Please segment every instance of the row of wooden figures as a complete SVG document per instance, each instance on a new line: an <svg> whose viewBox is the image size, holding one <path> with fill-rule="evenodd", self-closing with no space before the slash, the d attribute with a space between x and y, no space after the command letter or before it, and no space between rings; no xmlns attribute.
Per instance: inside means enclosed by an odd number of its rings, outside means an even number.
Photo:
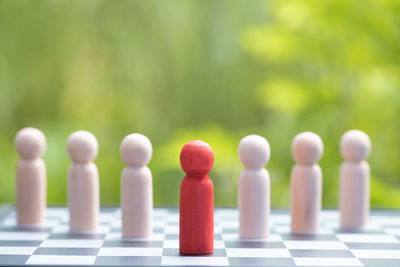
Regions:
<svg viewBox="0 0 400 267"><path fill-rule="evenodd" d="M126 166L122 172L121 187L122 236L126 238L137 238L150 237L152 230L151 221L153 208L152 175L150 169L146 166L152 157L152 146L150 140L143 135L134 132L123 139L120 148L121 157ZM239 142L239 159L245 167L240 174L238 190L239 234L240 238L267 238L269 233L270 199L270 177L265 167L270 157L270 146L266 139L257 135L248 135ZM68 171L68 193L69 223L71 231L88 231L97 229L99 210L99 176L97 168L93 162L98 152L98 144L94 135L86 131L77 131L70 135L67 142L67 152L72 161ZM202 141L191 141L184 146L180 155L180 161L186 176L182 181L180 193L180 235L189 232L185 238L189 244L199 236L190 236L191 232L213 231L213 192L212 183L208 176L214 161L214 157L211 147ZM296 163L291 172L291 227L293 232L311 233L317 231L319 214L321 209L322 181L322 173L318 162L323 152L323 143L319 136L310 132L304 132L297 135L292 142L292 154ZM339 205L342 227L351 228L363 227L366 223L369 213L369 181L370 173L369 166L365 159L369 156L371 145L369 137L359 130L352 130L345 133L340 140L340 150L344 160L340 172L340 180ZM39 225L43 222L46 203L46 168L41 156L45 152L46 140L44 135L40 130L33 128L24 128L18 132L15 142L17 150L21 158L17 166L16 183L16 198L17 220L20 225ZM208 184L203 189L202 184Z"/></svg>

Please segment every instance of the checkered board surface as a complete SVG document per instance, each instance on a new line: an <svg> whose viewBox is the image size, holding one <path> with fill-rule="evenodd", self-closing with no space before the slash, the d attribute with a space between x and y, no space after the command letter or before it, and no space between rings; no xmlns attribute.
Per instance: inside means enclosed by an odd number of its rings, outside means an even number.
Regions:
<svg viewBox="0 0 400 267"><path fill-rule="evenodd" d="M195 256L180 256L178 250L179 236L178 209L157 208L154 210L153 227L153 236L149 239L122 239L120 233L121 224L120 217L120 210L116 208L105 208L101 210L99 230L92 233L69 233L68 228L68 213L66 208L50 207L46 213L46 221L42 229L22 229L16 226L14 208L3 206L0 211L0 265L53 265L138 266L188 266L192 265L211 266L400 266L400 212L380 211L373 212L368 226L365 230L357 232L348 232L338 229L338 211L323 211L321 215L321 227L317 235L296 235L289 232L290 217L287 211L271 211L271 234L267 240L239 240L238 235L238 213L236 209L215 209L215 249L213 255Z"/></svg>

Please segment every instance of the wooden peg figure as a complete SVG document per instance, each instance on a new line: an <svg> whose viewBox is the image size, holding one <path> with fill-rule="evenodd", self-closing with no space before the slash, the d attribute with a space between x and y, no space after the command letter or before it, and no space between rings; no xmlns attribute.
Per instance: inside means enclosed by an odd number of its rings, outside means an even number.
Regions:
<svg viewBox="0 0 400 267"><path fill-rule="evenodd" d="M97 167L93 162L97 155L98 151L98 145L96 137L92 133L83 130L72 133L69 137L67 143L67 150L70 157L73 162L69 168L68 173L68 203L70 219L69 223L71 231L92 231L96 230L98 226L99 206L99 176Z"/></svg>
<svg viewBox="0 0 400 267"><path fill-rule="evenodd" d="M197 140L185 144L180 153L180 161L182 168L186 174L181 183L180 192L180 211L179 234L179 251L183 254L207 254L213 252L214 227L214 222L213 215L214 211L213 184L208 174L212 168L214 160L214 154L210 146L204 142Z"/></svg>
<svg viewBox="0 0 400 267"><path fill-rule="evenodd" d="M38 129L28 127L22 129L16 134L15 145L21 159L18 163L16 171L16 203L17 221L19 225L31 226L40 225L44 219L46 204L46 167L44 162L41 158L46 148L46 140L44 134Z"/></svg>
<svg viewBox="0 0 400 267"><path fill-rule="evenodd" d="M239 157L245 169L240 172L238 191L239 226L239 237L248 239L253 238L267 238L269 234L270 195L270 179L268 171L264 167L270 159L270 147L268 141L263 137L256 135L250 135L245 137L240 141L239 148Z"/></svg>
<svg viewBox="0 0 400 267"><path fill-rule="evenodd" d="M146 166L150 160L152 155L152 146L150 141L146 136L136 133L128 135L124 138L121 144L120 149L121 156L126 166L123 170L121 178L121 205L122 227L122 236L125 238L146 238L151 236L152 230L152 214L153 204L152 175L150 169Z"/></svg>
<svg viewBox="0 0 400 267"><path fill-rule="evenodd" d="M293 168L291 174L291 228L292 232L301 233L315 233L318 229L319 214L321 209L322 193L322 172L320 166L317 164L321 157L323 152L323 143L319 136L310 132L304 132L297 135L292 142L292 154L296 164Z"/></svg>
<svg viewBox="0 0 400 267"><path fill-rule="evenodd" d="M370 207L370 169L366 159L369 156L371 148L371 142L367 134L358 130L352 130L345 133L340 140L340 151L344 161L341 166L340 171L339 207L341 218L341 227L357 229L365 226L368 220Z"/></svg>

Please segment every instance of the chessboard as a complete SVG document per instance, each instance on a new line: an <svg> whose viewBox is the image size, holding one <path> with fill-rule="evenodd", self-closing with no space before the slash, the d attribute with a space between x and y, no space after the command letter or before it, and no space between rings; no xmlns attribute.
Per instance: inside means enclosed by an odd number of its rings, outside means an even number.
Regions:
<svg viewBox="0 0 400 267"><path fill-rule="evenodd" d="M352 232L339 229L339 213L335 210L323 210L320 219L321 226L318 233L313 235L290 234L290 216L287 210L272 210L270 220L271 233L268 239L248 240L238 238L238 209L215 209L215 248L213 254L201 256L185 256L179 254L179 214L176 208L155 208L153 216L153 236L148 239L122 239L120 232L121 224L119 208L101 208L100 225L96 232L73 233L68 230L68 213L66 207L49 207L46 212L46 221L42 228L21 228L16 225L15 212L13 206L2 206L0 210L0 265L62 265L66 266L77 265L112 266L283 266L400 266L400 211L372 211L369 226L362 230Z"/></svg>

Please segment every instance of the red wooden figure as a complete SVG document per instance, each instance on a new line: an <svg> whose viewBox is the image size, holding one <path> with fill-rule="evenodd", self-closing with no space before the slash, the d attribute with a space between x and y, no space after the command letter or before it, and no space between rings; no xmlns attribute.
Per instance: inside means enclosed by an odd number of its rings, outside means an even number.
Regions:
<svg viewBox="0 0 400 267"><path fill-rule="evenodd" d="M214 211L213 184L208 174L212 168L214 160L214 154L210 146L204 142L197 140L185 144L180 153L180 160L182 168L186 174L181 183L180 192L180 224L179 241L180 253L185 254L202 254L213 253L214 225Z"/></svg>

